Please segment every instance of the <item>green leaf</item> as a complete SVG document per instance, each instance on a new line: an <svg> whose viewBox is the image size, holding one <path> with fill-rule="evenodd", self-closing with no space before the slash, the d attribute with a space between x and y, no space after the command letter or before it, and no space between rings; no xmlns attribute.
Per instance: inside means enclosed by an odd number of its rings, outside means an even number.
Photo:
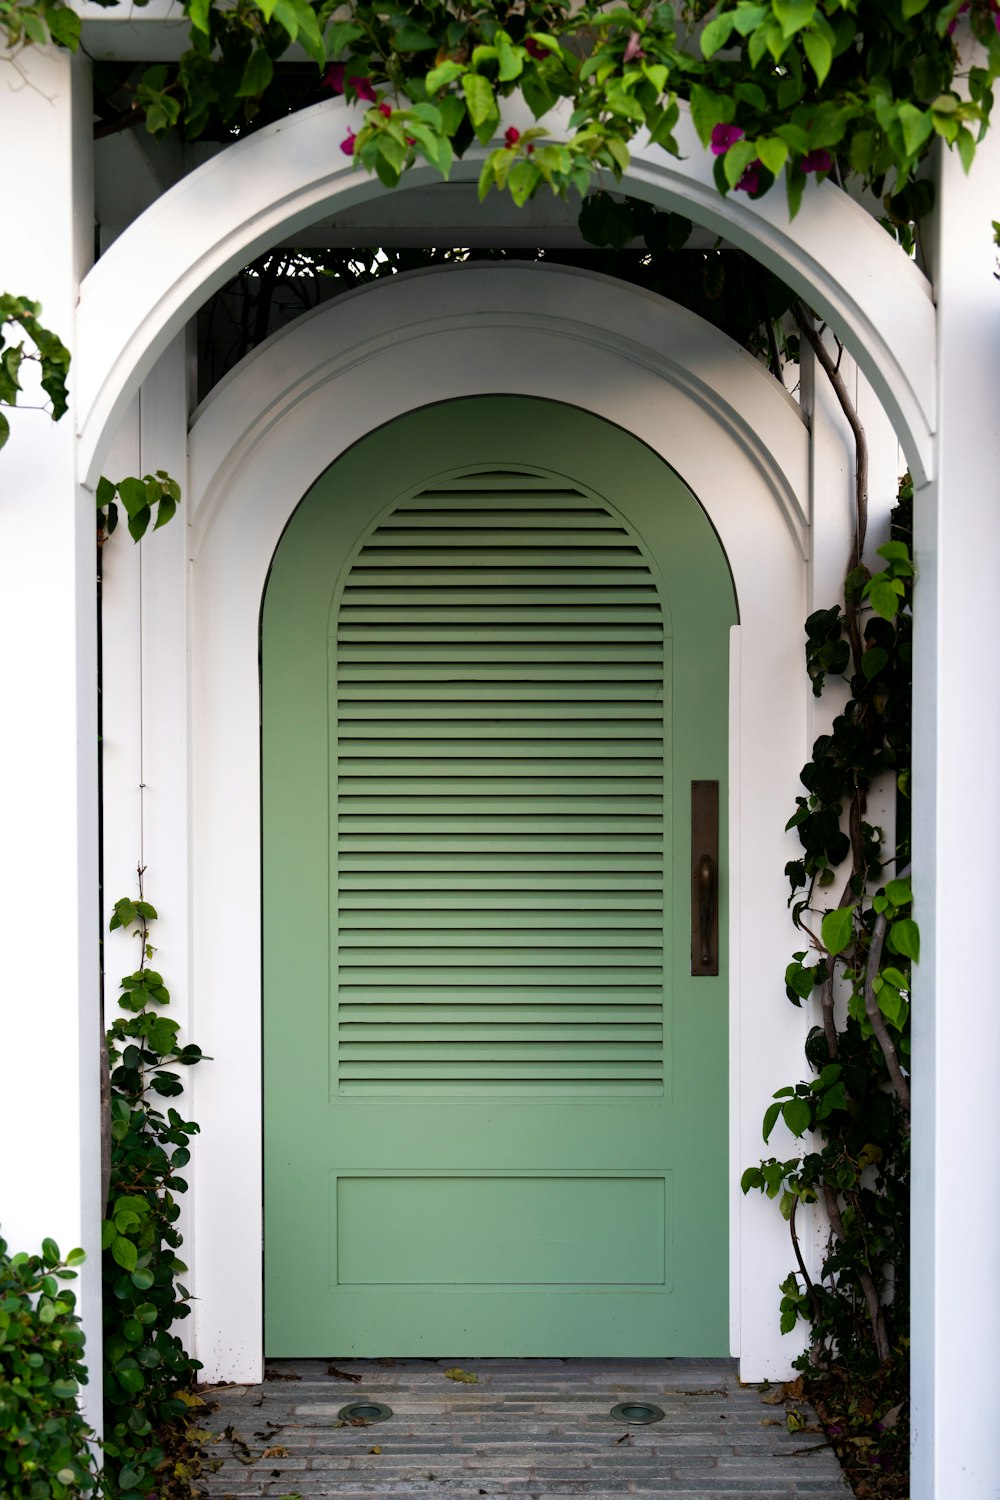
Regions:
<svg viewBox="0 0 1000 1500"><path fill-rule="evenodd" d="M700 43L702 54L706 59L710 59L718 51L726 45L734 28L735 22L735 14L730 11L716 16L704 29L701 34Z"/></svg>
<svg viewBox="0 0 1000 1500"><path fill-rule="evenodd" d="M758 138L756 145L756 153L766 168L776 177L780 174L788 158L789 148L786 142L778 136Z"/></svg>
<svg viewBox="0 0 1000 1500"><path fill-rule="evenodd" d="M477 74L467 73L463 76L463 88L471 122L477 133L492 119L498 116L496 101L492 87L486 79Z"/></svg>
<svg viewBox="0 0 1000 1500"><path fill-rule="evenodd" d="M520 207L525 203L541 180L541 174L538 168L530 161L520 161L511 170L508 177L508 188L515 203Z"/></svg>
<svg viewBox="0 0 1000 1500"><path fill-rule="evenodd" d="M882 647L871 647L863 654L861 663L863 675L869 682L881 672L888 662L888 654Z"/></svg>
<svg viewBox="0 0 1000 1500"><path fill-rule="evenodd" d="M901 6L903 18L907 20L911 19L922 12L928 4L928 0L902 0L902 6Z"/></svg>
<svg viewBox="0 0 1000 1500"><path fill-rule="evenodd" d="M735 106L731 97L716 93L698 84L693 84L690 93L690 110L692 121L703 145L708 146L714 126L719 123L728 123L732 121L735 111Z"/></svg>
<svg viewBox="0 0 1000 1500"><path fill-rule="evenodd" d="M138 1256L137 1248L131 1240L119 1234L110 1246L113 1259L126 1270L130 1272L135 1270Z"/></svg>
<svg viewBox="0 0 1000 1500"><path fill-rule="evenodd" d="M957 147L964 171L968 173L971 167L975 154L976 143L973 134L964 126L958 130L955 143Z"/></svg>
<svg viewBox="0 0 1000 1500"><path fill-rule="evenodd" d="M874 611L883 618L890 621L894 619L899 611L900 601L899 593L888 580L876 579L871 584L869 595L869 600Z"/></svg>
<svg viewBox="0 0 1000 1500"><path fill-rule="evenodd" d="M815 17L817 8L814 0L772 0L772 10L781 25L783 36L787 38L811 23Z"/></svg>
<svg viewBox="0 0 1000 1500"><path fill-rule="evenodd" d="M211 0L188 0L187 9L188 16L193 27L207 36L210 32L209 17L211 6ZM265 6L261 5L260 9L264 10Z"/></svg>
<svg viewBox="0 0 1000 1500"><path fill-rule="evenodd" d="M915 156L919 153L921 147L933 132L933 119L930 110L922 110L910 103L904 102L899 104L898 117L902 130L904 145L908 155Z"/></svg>
<svg viewBox="0 0 1000 1500"><path fill-rule="evenodd" d="M80 38L80 19L77 13L66 6L62 5L47 12L48 26L53 39L57 44L74 52L78 49Z"/></svg>
<svg viewBox="0 0 1000 1500"><path fill-rule="evenodd" d="M781 1111L785 1122L790 1130L796 1137L800 1137L809 1127L811 1116L811 1111L809 1103L805 1098L796 1097L786 1101L782 1106Z"/></svg>
<svg viewBox="0 0 1000 1500"><path fill-rule="evenodd" d="M770 1104L765 1112L763 1123L763 1140L767 1142L776 1122L781 1114L783 1106L780 1102Z"/></svg>
<svg viewBox="0 0 1000 1500"><path fill-rule="evenodd" d="M837 908L824 914L821 925L821 936L824 946L831 955L837 955L847 948L853 938L854 928L854 906Z"/></svg>
<svg viewBox="0 0 1000 1500"><path fill-rule="evenodd" d="M135 477L128 477L119 481L117 488L119 495L129 517L134 517L144 508L148 508L146 486L143 481Z"/></svg>
<svg viewBox="0 0 1000 1500"><path fill-rule="evenodd" d="M501 81L507 82L516 79L522 73L524 65L521 55L515 50L507 36L501 32L497 32L496 39L499 77Z"/></svg>
<svg viewBox="0 0 1000 1500"><path fill-rule="evenodd" d="M898 878L888 882L885 887L885 894L889 901L897 908L910 904L913 898L910 879Z"/></svg>
<svg viewBox="0 0 1000 1500"><path fill-rule="evenodd" d="M465 70L464 65L449 59L430 70L425 79L425 85L428 94L435 94L464 74Z"/></svg>
<svg viewBox="0 0 1000 1500"><path fill-rule="evenodd" d="M890 951L919 962L920 948L919 928L916 922L910 918L902 918L893 923L889 929L887 942Z"/></svg>
<svg viewBox="0 0 1000 1500"><path fill-rule="evenodd" d="M235 92L236 97L246 97L255 98L264 93L272 81L274 69L272 60L266 51L261 48L256 48L248 59L239 85ZM157 526L164 524L158 519Z"/></svg>
<svg viewBox="0 0 1000 1500"><path fill-rule="evenodd" d="M833 59L833 50L831 42L818 31L812 30L803 33L802 42L807 58L816 76L818 84L822 86L826 79Z"/></svg>

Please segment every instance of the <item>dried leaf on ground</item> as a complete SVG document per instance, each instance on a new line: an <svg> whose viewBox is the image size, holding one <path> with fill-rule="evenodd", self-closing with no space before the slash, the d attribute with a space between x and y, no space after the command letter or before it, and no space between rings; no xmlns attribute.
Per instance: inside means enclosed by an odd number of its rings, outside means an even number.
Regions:
<svg viewBox="0 0 1000 1500"><path fill-rule="evenodd" d="M478 1383L478 1374L466 1371L458 1367L454 1367L445 1370L446 1377L456 1382L469 1383Z"/></svg>
<svg viewBox="0 0 1000 1500"><path fill-rule="evenodd" d="M326 1374L330 1377L345 1380L356 1383L361 1383L363 1378L362 1375L344 1371L331 1364L327 1367Z"/></svg>
<svg viewBox="0 0 1000 1500"><path fill-rule="evenodd" d="M289 1451L286 1447L279 1445L275 1445L265 1449L261 1455L261 1459L270 1459L284 1457L288 1456Z"/></svg>

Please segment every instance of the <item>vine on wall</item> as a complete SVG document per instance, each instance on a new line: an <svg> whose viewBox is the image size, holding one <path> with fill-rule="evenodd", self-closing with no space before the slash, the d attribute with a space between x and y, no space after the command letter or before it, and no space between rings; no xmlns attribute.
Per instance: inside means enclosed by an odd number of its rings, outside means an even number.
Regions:
<svg viewBox="0 0 1000 1500"><path fill-rule="evenodd" d="M790 1229L795 1266L781 1286L781 1328L789 1333L801 1317L810 1327L810 1348L797 1361L831 1438L856 1481L858 1494L906 1494L909 1298L910 972L919 955L919 931L911 915L908 806L911 747L912 484L902 481L888 543L876 550L884 566L873 574L863 562L867 512L867 452L864 433L836 365L804 310L799 309L800 328L830 376L854 431L857 448L857 525L841 604L814 613L806 623L806 668L818 697L831 676L846 679L850 696L828 732L817 739L801 777L805 789L787 826L797 832L803 854L786 865L793 919L806 941L785 970L785 995L796 1006L815 1001L819 1018L809 1031L805 1052L813 1077L777 1089L762 1121L765 1143L781 1121L805 1149L787 1160L772 1156L744 1172L741 1186L777 1200ZM819 1204L829 1230L818 1279L811 1277L797 1231L797 1209L802 1204ZM895 781L898 811L895 841L866 817L872 784L887 777Z"/></svg>
<svg viewBox="0 0 1000 1500"><path fill-rule="evenodd" d="M110 1144L102 1241L105 1294L104 1307L105 1492L119 1500L133 1500L167 1484L172 1463L168 1450L183 1429L200 1363L189 1356L172 1327L190 1314L190 1295L179 1278L187 1269L177 1253L181 1245L177 1196L188 1188L182 1173L190 1158L189 1143L199 1127L170 1104L164 1110L158 1102L182 1095L184 1085L174 1068L191 1066L203 1059L200 1047L179 1042L179 1024L163 1013L171 998L160 974L150 966L155 953L149 931L158 914L144 896L144 869L138 868L138 897L117 900L109 927L132 933L140 943L139 966L122 980L118 1002L122 1012L107 1029L110 1070Z"/></svg>

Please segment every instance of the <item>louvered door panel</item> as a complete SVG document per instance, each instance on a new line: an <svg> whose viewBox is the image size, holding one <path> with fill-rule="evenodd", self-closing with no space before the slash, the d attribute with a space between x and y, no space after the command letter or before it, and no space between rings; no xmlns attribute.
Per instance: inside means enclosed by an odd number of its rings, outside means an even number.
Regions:
<svg viewBox="0 0 1000 1500"><path fill-rule="evenodd" d="M471 472L399 503L363 540L337 600L334 653L337 1084L341 1094L661 1094L664 1086L664 618L655 578L634 534L601 500L536 473Z"/></svg>

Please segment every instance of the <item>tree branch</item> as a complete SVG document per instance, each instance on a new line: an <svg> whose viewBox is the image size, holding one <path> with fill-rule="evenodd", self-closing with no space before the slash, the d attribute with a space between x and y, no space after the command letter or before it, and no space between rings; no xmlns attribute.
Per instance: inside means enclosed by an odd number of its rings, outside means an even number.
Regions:
<svg viewBox="0 0 1000 1500"><path fill-rule="evenodd" d="M903 1109L907 1134L910 1129L910 1095L907 1080L900 1065L897 1052L880 1009L874 987L874 981L877 976L887 931L887 920L883 912L877 916L871 939L864 977L864 996L866 1012L882 1052L892 1081Z"/></svg>
<svg viewBox="0 0 1000 1500"><path fill-rule="evenodd" d="M855 1270L864 1298L880 1363L888 1364L891 1353L882 1304L873 1276L867 1268L859 1265ZM824 1201L833 1232L842 1244L847 1238L836 1193L832 1187L824 1183Z"/></svg>

